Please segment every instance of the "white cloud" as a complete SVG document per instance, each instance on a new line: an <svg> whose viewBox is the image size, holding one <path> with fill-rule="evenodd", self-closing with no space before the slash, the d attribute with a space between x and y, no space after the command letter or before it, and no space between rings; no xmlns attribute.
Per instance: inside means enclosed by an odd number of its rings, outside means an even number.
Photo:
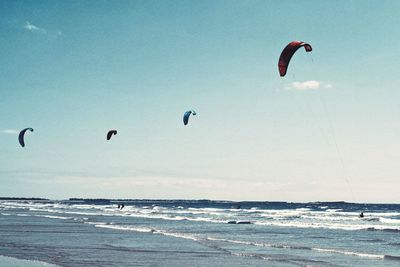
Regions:
<svg viewBox="0 0 400 267"><path fill-rule="evenodd" d="M310 81L300 82L293 82L292 84L292 88L298 90L304 90L315 89L319 89L320 87L320 83L319 81L311 80Z"/></svg>
<svg viewBox="0 0 400 267"><path fill-rule="evenodd" d="M6 134L16 135L20 132L18 130L14 129L5 129L1 131L1 133Z"/></svg>
<svg viewBox="0 0 400 267"><path fill-rule="evenodd" d="M314 80L308 80L310 81L298 82L294 82L289 86L285 87L286 90L296 90L300 91L309 90L316 90L322 88L327 88L325 89L333 88L332 84L322 82Z"/></svg>
<svg viewBox="0 0 400 267"><path fill-rule="evenodd" d="M28 30L28 31L40 33L45 34L46 32L46 30L30 23L28 20L24 26L24 29Z"/></svg>

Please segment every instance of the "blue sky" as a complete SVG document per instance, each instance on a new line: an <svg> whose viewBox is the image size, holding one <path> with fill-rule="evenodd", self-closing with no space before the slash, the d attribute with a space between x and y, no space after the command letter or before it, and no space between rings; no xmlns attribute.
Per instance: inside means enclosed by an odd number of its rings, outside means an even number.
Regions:
<svg viewBox="0 0 400 267"><path fill-rule="evenodd" d="M284 200L293 201L342 200L364 202L398 202L400 146L400 115L398 79L400 44L400 3L395 1L145 1L1 1L0 6L0 159L0 196L39 196L59 199L70 197L153 198L202 198L244 200ZM293 58L286 77L280 79L277 66L279 55L284 46L292 40L306 41L314 47L311 54L299 50ZM16 131L31 126L36 132L27 134L25 149L18 146ZM192 118L188 126L183 126L182 115L188 109L195 109L199 114ZM107 142L104 137L109 129L117 129L120 133Z"/></svg>

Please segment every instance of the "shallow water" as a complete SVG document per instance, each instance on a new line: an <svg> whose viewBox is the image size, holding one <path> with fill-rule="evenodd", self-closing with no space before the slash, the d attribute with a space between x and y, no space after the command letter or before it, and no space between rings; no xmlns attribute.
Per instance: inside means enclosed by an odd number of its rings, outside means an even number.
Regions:
<svg viewBox="0 0 400 267"><path fill-rule="evenodd" d="M0 201L0 255L24 259L41 261L66 266L250 266L400 266L400 205L356 204L338 202L332 203L240 202L208 201L173 201L138 200L124 202L125 208L121 210L117 209L117 201ZM359 211L364 211L364 219L358 217Z"/></svg>
<svg viewBox="0 0 400 267"><path fill-rule="evenodd" d="M55 265L43 262L38 261L26 260L22 260L10 257L0 256L0 266L9 267L57 267L57 265Z"/></svg>

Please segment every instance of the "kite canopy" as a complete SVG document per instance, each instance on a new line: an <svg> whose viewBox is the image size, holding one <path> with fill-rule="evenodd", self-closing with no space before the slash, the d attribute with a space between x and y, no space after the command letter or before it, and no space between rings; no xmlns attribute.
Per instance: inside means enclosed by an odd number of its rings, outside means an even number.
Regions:
<svg viewBox="0 0 400 267"><path fill-rule="evenodd" d="M24 137L27 130L28 132L28 130L32 132L35 131L31 128L27 128L23 129L19 134L19 137L18 137L20 145L23 147L25 147Z"/></svg>
<svg viewBox="0 0 400 267"><path fill-rule="evenodd" d="M117 130L110 130L107 134L107 140L110 140L112 136L112 135L116 135L117 134Z"/></svg>
<svg viewBox="0 0 400 267"><path fill-rule="evenodd" d="M293 41L286 46L282 52L280 56L278 65L279 69L280 76L283 77L286 75L287 69L290 61L295 52L301 47L305 47L306 52L311 52L312 48L310 44L298 41Z"/></svg>
<svg viewBox="0 0 400 267"><path fill-rule="evenodd" d="M189 120L190 115L196 115L196 112L194 110L190 110L186 112L185 111L183 118L184 125L187 125Z"/></svg>

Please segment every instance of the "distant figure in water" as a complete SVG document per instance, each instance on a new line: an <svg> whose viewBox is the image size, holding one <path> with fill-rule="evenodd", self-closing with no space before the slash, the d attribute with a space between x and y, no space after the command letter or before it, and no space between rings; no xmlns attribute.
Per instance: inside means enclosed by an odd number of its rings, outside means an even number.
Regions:
<svg viewBox="0 0 400 267"><path fill-rule="evenodd" d="M239 205L238 204L237 209L241 209L241 205Z"/></svg>
<svg viewBox="0 0 400 267"><path fill-rule="evenodd" d="M360 218L364 218L364 215L362 211L359 216Z"/></svg>
<svg viewBox="0 0 400 267"><path fill-rule="evenodd" d="M124 208L124 204L121 204L120 206L120 210L122 210Z"/></svg>
<svg viewBox="0 0 400 267"><path fill-rule="evenodd" d="M120 209L121 205L119 203L118 205L118 209Z"/></svg>

